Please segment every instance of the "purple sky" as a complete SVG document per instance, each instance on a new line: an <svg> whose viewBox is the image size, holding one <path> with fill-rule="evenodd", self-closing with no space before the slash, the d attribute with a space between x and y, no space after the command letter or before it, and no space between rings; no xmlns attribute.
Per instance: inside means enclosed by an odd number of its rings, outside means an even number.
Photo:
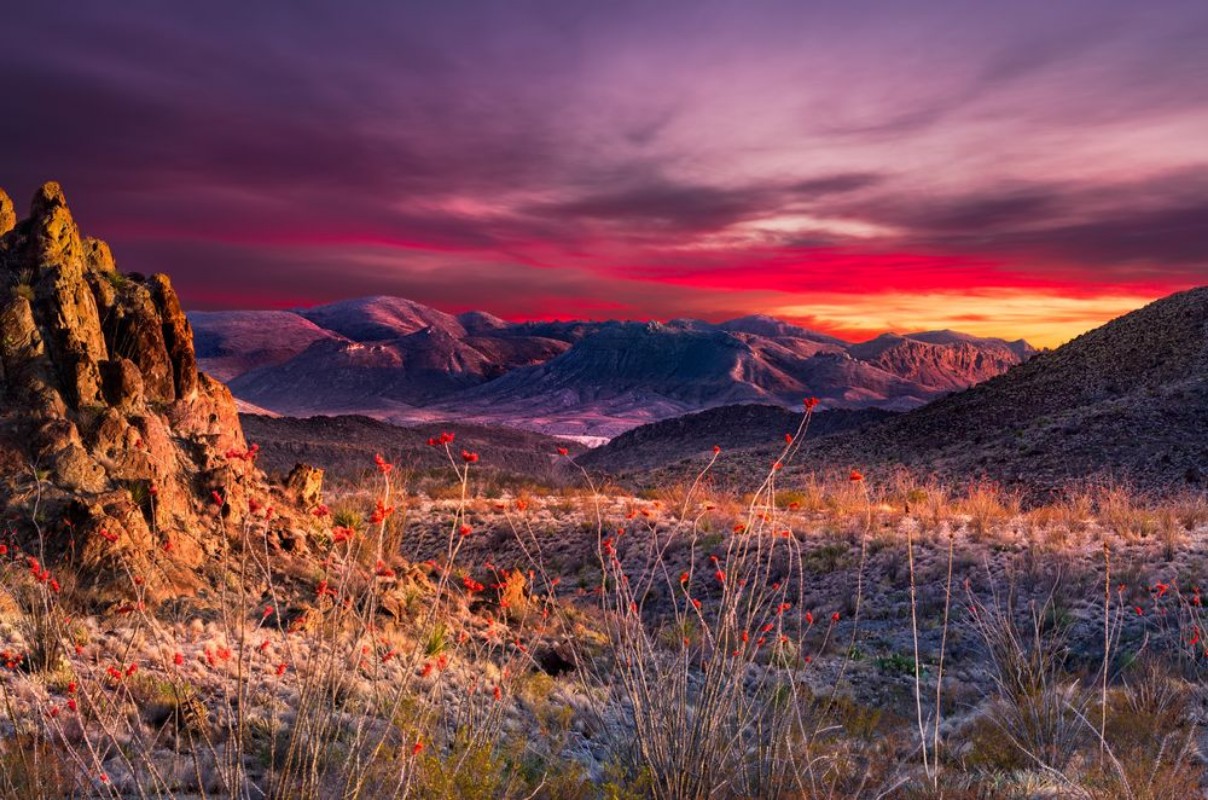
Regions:
<svg viewBox="0 0 1208 800"><path fill-rule="evenodd" d="M281 307L367 294L398 294L454 311L480 307L506 317L720 317L769 312L849 335L944 326L1055 343L1160 294L1208 281L1208 2L1027 2L670 2L154 3L122 2L9 4L0 27L0 182L22 205L40 181L60 180L85 231L110 240L123 270L168 271L190 308Z"/></svg>

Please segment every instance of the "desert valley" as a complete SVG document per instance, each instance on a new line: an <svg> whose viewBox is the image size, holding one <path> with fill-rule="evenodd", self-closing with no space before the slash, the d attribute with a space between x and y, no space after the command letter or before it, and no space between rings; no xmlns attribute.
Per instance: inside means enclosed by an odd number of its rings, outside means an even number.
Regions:
<svg viewBox="0 0 1208 800"><path fill-rule="evenodd" d="M1208 97L1208 6L1200 0L1019 0L1009 3L734 0L284 3L65 0L5 5L0 25L0 800L1186 800L1208 797Z"/></svg>

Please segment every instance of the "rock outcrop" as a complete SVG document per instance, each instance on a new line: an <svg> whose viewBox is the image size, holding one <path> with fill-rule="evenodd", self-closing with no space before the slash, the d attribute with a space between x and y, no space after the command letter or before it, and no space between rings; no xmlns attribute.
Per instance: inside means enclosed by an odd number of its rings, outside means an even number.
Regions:
<svg viewBox="0 0 1208 800"><path fill-rule="evenodd" d="M46 183L35 193L28 218L17 222L10 198L0 191L0 393L5 401L0 416L0 503L20 535L40 537L43 552L74 559L103 585L107 565L116 571L119 552L123 570L145 563L147 587L175 592L197 584L197 566L224 552L261 504L252 497L271 494L255 464L255 450L246 444L233 399L226 386L198 371L190 327L167 275L120 274L106 243L82 237L57 183ZM287 502L277 523L256 514L257 529L270 535L272 526L291 526Z"/></svg>

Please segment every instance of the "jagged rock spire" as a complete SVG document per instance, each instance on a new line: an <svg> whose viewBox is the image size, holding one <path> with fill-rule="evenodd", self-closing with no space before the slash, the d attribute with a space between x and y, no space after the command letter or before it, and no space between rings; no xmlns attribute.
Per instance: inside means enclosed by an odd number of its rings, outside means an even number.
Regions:
<svg viewBox="0 0 1208 800"><path fill-rule="evenodd" d="M233 398L225 386L198 372L190 327L168 277L121 275L105 242L82 237L58 183L48 182L35 193L28 218L16 221L8 194L0 193L0 463L30 465L29 474L41 476L42 508L56 536L51 547L100 563L116 542L137 551L171 550L178 581L189 582L189 570L225 544L224 529L248 513L248 490L262 479L249 458ZM10 482L0 486L0 506L20 520L22 492Z"/></svg>

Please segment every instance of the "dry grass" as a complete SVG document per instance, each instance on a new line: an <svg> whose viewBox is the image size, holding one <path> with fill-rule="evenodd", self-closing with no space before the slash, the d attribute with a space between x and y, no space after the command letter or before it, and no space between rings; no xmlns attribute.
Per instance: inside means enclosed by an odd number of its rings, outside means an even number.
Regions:
<svg viewBox="0 0 1208 800"><path fill-rule="evenodd" d="M453 456L447 486L422 498L384 472L368 485L349 487L330 503L338 535L316 525L309 556L268 553L255 523L236 532L235 559L213 572L210 596L149 608L135 576L116 555L113 567L127 578L125 603L103 616L73 605L70 573L57 574L58 591L15 544L1 559L0 667L0 797L375 797L692 798L1013 797L1044 790L1080 797L1176 798L1204 785L1193 734L1203 643L1196 554L1208 507L1199 494L1153 501L1116 486L1081 488L1024 513L1018 496L986 482L954 488L899 472L883 486L811 476L783 486L775 468L744 498L722 495L703 477L637 500L584 481L557 493L475 491L473 470ZM1121 562L1103 575L1098 541L1110 542ZM424 548L432 561L415 565L398 556ZM569 673L548 675L543 666L565 662Z"/></svg>

